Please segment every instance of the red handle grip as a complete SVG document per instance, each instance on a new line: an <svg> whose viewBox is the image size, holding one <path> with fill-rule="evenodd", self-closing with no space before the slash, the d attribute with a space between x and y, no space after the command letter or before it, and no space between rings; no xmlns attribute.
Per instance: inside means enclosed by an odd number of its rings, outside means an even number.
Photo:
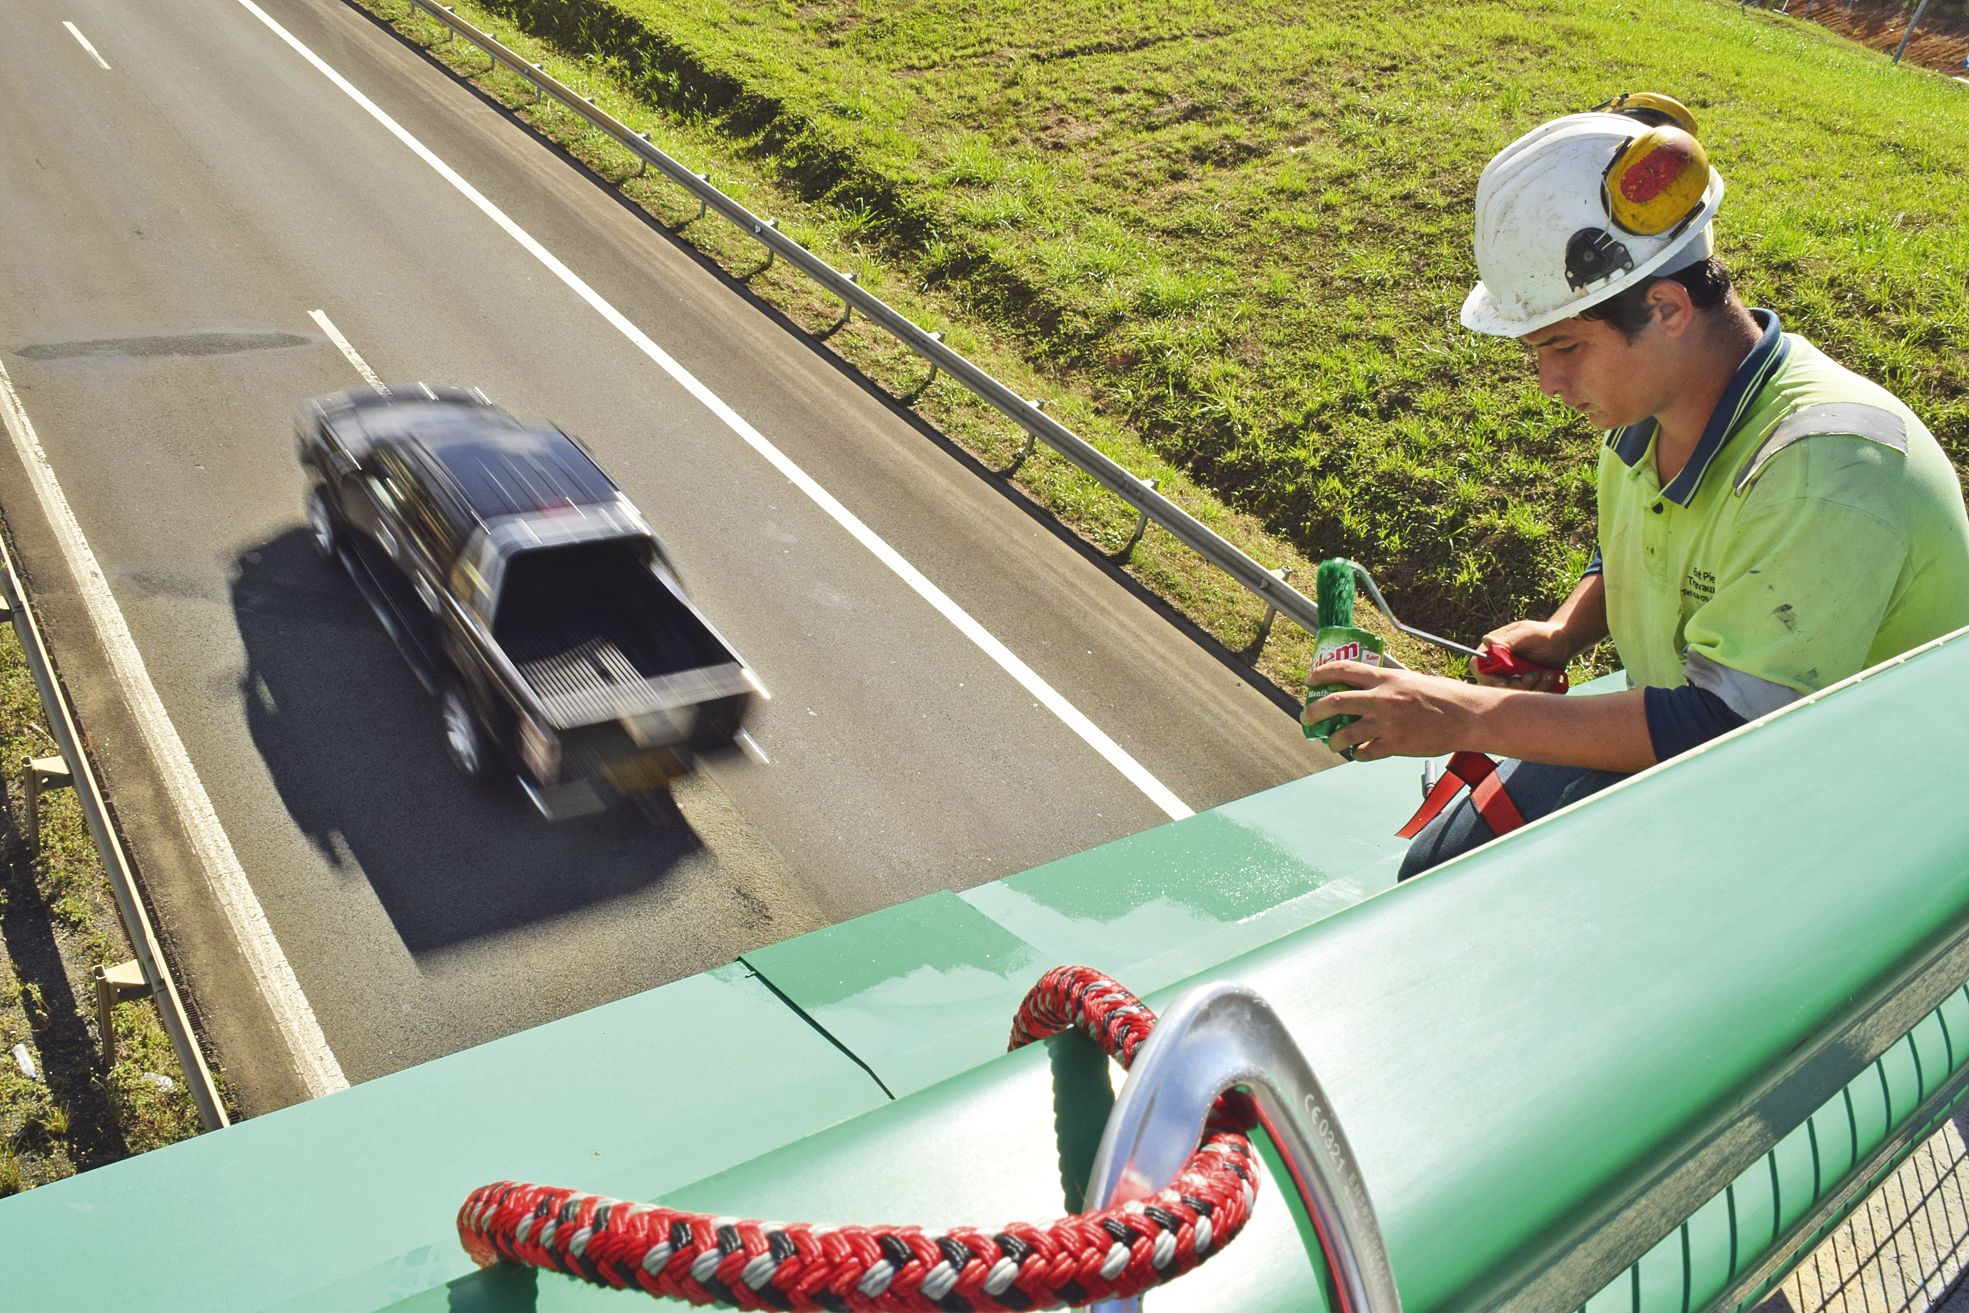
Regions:
<svg viewBox="0 0 1969 1313"><path fill-rule="evenodd" d="M1512 678L1542 673L1556 674L1556 681L1552 691L1563 694L1568 690L1568 681L1563 669L1533 662L1518 655L1508 647L1487 642L1483 644L1473 664L1476 672L1481 675L1493 675Z"/></svg>

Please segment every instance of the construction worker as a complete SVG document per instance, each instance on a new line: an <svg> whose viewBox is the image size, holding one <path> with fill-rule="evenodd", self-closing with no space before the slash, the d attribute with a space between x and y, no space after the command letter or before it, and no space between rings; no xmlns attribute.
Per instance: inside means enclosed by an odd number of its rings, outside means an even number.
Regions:
<svg viewBox="0 0 1969 1313"><path fill-rule="evenodd" d="M1597 457L1598 545L1587 572L1549 620L1519 620L1486 636L1522 673L1465 682L1348 661L1320 666L1320 681L1349 686L1309 704L1304 721L1358 715L1328 742L1360 759L1455 752L1511 758L1419 830L1401 874L1404 879L1494 837L1892 656L1969 624L1969 521L1955 469L1921 421L1891 393L1837 365L1767 310L1746 308L1714 254L1711 223L1725 192L1681 104L1645 94L1558 119L1530 132L1491 159L1477 186L1475 252L1480 278L1461 310L1466 328L1519 340L1535 359L1541 388L1607 431ZM1562 697L1546 692L1569 659L1610 634L1631 688L1608 696Z"/></svg>

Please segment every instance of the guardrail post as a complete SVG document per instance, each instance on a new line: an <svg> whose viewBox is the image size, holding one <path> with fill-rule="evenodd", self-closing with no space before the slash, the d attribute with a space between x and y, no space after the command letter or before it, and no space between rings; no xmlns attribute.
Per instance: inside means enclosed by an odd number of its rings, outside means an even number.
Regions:
<svg viewBox="0 0 1969 1313"><path fill-rule="evenodd" d="M707 216L708 210L708 199L701 196L699 213L697 217L700 220ZM697 174L698 179L709 187L710 183L708 172Z"/></svg>
<svg viewBox="0 0 1969 1313"><path fill-rule="evenodd" d="M114 1065L116 1049L112 1009L116 1003L149 995L150 989L139 964L134 958L108 967L97 965L93 969L97 1015L104 1067Z"/></svg>
<svg viewBox="0 0 1969 1313"><path fill-rule="evenodd" d="M1138 507L1138 518L1130 538L1113 559L1124 564L1131 558L1132 552L1144 536L1148 521L1148 513L1146 509ZM1158 487L1158 480L1152 477L1143 480L1144 486L1152 491Z"/></svg>
<svg viewBox="0 0 1969 1313"><path fill-rule="evenodd" d="M20 586L4 541L0 539L0 594L11 605L25 660L32 673L60 757L26 760L25 788L34 812L34 843L38 851L38 792L43 788L69 784L76 792L82 815L108 877L126 935L138 959L152 976L161 1020L187 1080L204 1130L220 1129L231 1124L167 968L142 898L137 892L127 856L81 744L82 738L55 672L29 602ZM72 764L65 759L68 752L80 754Z"/></svg>
<svg viewBox="0 0 1969 1313"><path fill-rule="evenodd" d="M1267 610L1260 623L1250 651L1254 658L1261 652L1267 641L1277 615L1277 603L1268 601ZM1289 579L1290 566L1267 571L1271 576L1283 583Z"/></svg>
<svg viewBox="0 0 1969 1313"><path fill-rule="evenodd" d="M752 235L763 240L762 234L765 229L777 230L777 219L768 219L761 225L754 225L752 229ZM766 263L755 273L762 273L772 268L776 252L774 248L768 245Z"/></svg>
<svg viewBox="0 0 1969 1313"><path fill-rule="evenodd" d="M924 381L915 390L912 398L920 398L937 379L940 367L937 361L933 357L930 361L930 372ZM946 337L945 330L935 330L928 335L937 343L943 343Z"/></svg>
<svg viewBox="0 0 1969 1313"><path fill-rule="evenodd" d="M639 169L635 177L641 177L646 174L649 162L647 157L639 155ZM638 132L638 136L644 143L649 143L651 139L649 132Z"/></svg>
<svg viewBox="0 0 1969 1313"><path fill-rule="evenodd" d="M1025 462L1035 451L1037 436L1035 429L1027 428L1025 442L1020 452L1002 473L1004 477L1013 477ZM1027 403L1036 411L1043 412L1045 404L1043 399L1033 399Z"/></svg>
<svg viewBox="0 0 1969 1313"><path fill-rule="evenodd" d="M65 760L60 755L42 758L24 757L24 772L26 823L26 839L31 861L39 858L39 806L41 792L73 785L73 777Z"/></svg>
<svg viewBox="0 0 1969 1313"><path fill-rule="evenodd" d="M854 307L852 302L844 298L844 312L839 322L835 325L835 329L845 326L851 321ZM850 271L845 275L847 281L851 284L858 284L858 271Z"/></svg>
<svg viewBox="0 0 1969 1313"><path fill-rule="evenodd" d="M544 101L544 91L537 81L534 85L536 107ZM535 62L531 64L532 69L544 74L544 64Z"/></svg>

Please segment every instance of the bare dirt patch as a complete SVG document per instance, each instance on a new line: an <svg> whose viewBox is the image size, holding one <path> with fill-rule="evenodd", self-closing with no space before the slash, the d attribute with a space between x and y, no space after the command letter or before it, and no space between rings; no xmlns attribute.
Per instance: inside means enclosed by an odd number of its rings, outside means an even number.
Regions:
<svg viewBox="0 0 1969 1313"><path fill-rule="evenodd" d="M1803 17L1870 47L1891 52L1905 35L1913 9L1897 4L1860 2L1848 4L1794 0L1785 11ZM1940 12L1931 4L1902 56L1903 62L1969 77L1969 16Z"/></svg>

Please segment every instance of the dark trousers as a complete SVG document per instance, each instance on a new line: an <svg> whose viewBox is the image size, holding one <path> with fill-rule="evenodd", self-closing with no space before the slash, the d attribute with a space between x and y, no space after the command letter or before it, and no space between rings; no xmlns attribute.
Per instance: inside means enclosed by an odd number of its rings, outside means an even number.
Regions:
<svg viewBox="0 0 1969 1313"><path fill-rule="evenodd" d="M1627 777L1620 773L1513 760L1499 763L1499 778L1508 796L1528 823ZM1489 842L1495 836L1474 806L1467 790L1413 838L1397 878L1403 881Z"/></svg>

